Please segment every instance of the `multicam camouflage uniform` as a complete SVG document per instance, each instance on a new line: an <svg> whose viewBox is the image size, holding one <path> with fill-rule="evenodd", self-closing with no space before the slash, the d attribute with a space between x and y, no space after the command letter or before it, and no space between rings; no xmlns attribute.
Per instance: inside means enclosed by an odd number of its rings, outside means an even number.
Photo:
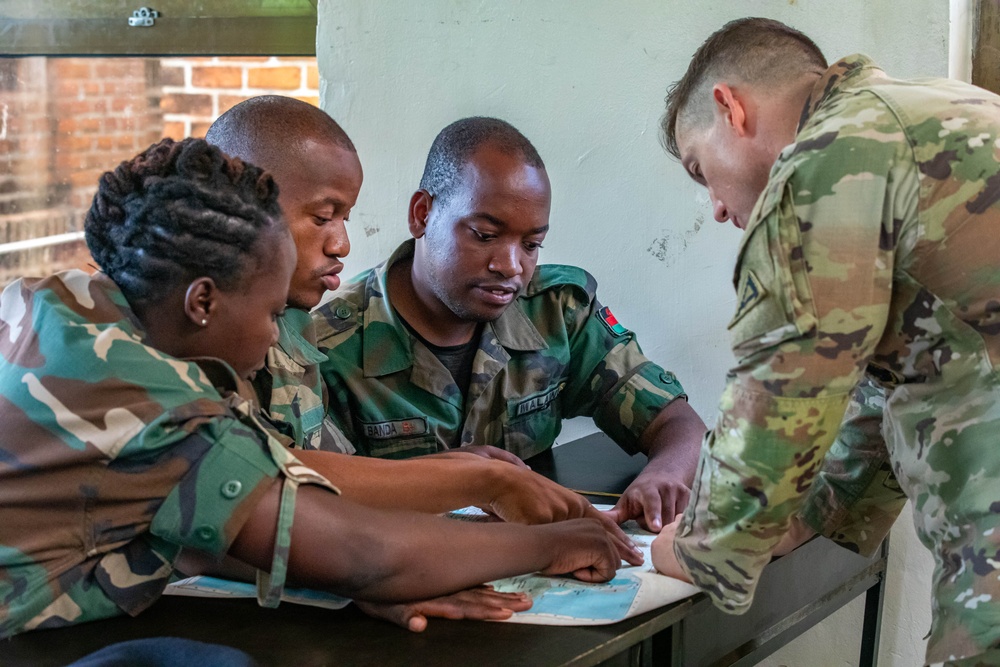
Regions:
<svg viewBox="0 0 1000 667"><path fill-rule="evenodd" d="M146 609L160 596L182 546L217 554L225 552L265 491L285 477L272 572L260 578L262 603L275 605L284 580L296 486L311 482L336 490L324 478L299 463L252 415L250 404L233 391L239 382L226 364L203 359L204 368L169 357L142 343L143 331L121 292L108 278L70 271L42 280L15 281L0 297L0 470L0 638L29 629L57 627Z"/></svg>
<svg viewBox="0 0 1000 667"><path fill-rule="evenodd" d="M320 368L332 395L328 415L364 455L399 459L445 449L454 443L498 446L525 459L550 447L560 431L562 418L587 414L626 451L636 452L638 438L656 414L684 391L675 377L644 357L633 334L624 329L595 299L596 281L582 269L557 265L539 266L524 292L497 320L485 325L473 363L472 378L465 398L450 374L427 347L412 336L386 299L386 277L390 266L413 255L413 240L403 244L386 262L338 290L332 300L314 312L319 348L328 356Z"/></svg>
<svg viewBox="0 0 1000 667"><path fill-rule="evenodd" d="M913 504L919 538L935 553L934 620L927 655L931 663L977 655L996 665L1000 628L1000 458L996 445L1000 416L997 365L1000 353L1000 97L951 80L898 81L889 78L862 55L836 62L819 82L805 108L795 142L781 152L747 227L734 274L739 306L729 328L737 360L724 391L718 423L705 441L692 499L678 533L675 550L684 567L721 608L740 613L750 605L759 574L793 514L805 506L805 519L820 531L869 551L881 541L902 503L885 461ZM823 463L850 403L849 418L829 460Z"/></svg>

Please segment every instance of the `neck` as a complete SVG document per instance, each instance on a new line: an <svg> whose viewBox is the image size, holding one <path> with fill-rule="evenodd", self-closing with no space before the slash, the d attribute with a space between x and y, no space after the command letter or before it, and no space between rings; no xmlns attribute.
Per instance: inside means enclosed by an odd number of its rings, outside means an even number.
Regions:
<svg viewBox="0 0 1000 667"><path fill-rule="evenodd" d="M179 321L166 314L178 312L179 308L172 308L161 307L149 308L139 318L145 333L144 343L160 351L177 358L185 358L191 356L189 328L183 321Z"/></svg>
<svg viewBox="0 0 1000 667"><path fill-rule="evenodd" d="M786 146L794 141L805 104L809 99L813 89L821 75L817 73L806 73L780 91L770 97L768 114L776 121L769 125L775 130L770 138L775 157Z"/></svg>
<svg viewBox="0 0 1000 667"><path fill-rule="evenodd" d="M424 284L420 282L414 259L399 261L388 269L387 288L391 293L390 303L409 325L423 338L434 345L446 347L468 343L475 334L477 323L459 318Z"/></svg>

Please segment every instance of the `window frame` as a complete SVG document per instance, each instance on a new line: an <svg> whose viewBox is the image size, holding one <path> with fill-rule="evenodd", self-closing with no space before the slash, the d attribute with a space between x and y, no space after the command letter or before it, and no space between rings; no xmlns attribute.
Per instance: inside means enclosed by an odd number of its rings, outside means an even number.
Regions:
<svg viewBox="0 0 1000 667"><path fill-rule="evenodd" d="M149 0L149 8L159 14L148 27L130 26L128 19L139 6L117 2L78 2L67 10L65 1L33 0L29 3L12 0L0 0L0 34L3 38L2 56L73 56L88 57L126 56L141 57L229 56L315 56L317 20L315 0L263 0L240 2L195 3L182 0Z"/></svg>

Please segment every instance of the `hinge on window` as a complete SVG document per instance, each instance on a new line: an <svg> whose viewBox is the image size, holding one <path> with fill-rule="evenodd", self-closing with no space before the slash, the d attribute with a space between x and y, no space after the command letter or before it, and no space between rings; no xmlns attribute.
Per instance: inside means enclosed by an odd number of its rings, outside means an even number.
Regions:
<svg viewBox="0 0 1000 667"><path fill-rule="evenodd" d="M143 7L134 11L128 19L129 27L151 27L154 25L155 19L159 17L158 11L150 9L146 7Z"/></svg>

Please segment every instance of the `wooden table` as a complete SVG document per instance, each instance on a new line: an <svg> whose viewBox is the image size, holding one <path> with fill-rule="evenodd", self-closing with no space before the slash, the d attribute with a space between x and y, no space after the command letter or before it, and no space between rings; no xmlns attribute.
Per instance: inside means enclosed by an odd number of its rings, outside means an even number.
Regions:
<svg viewBox="0 0 1000 667"><path fill-rule="evenodd" d="M426 632L416 634L367 617L352 607L336 612L288 604L272 610L259 608L254 601L165 597L137 618L115 618L62 629L31 632L0 643L0 665L7 667L41 667L62 665L114 642L144 637L173 636L229 645L245 650L264 666L378 665L491 666L509 665L586 667L593 665L752 665L863 592L868 594L861 665L873 665L877 649L886 552L868 560L839 548L820 538L768 566L758 587L754 607L745 616L729 616L716 611L702 594L612 625L588 627L559 627L431 619ZM570 487L594 491L622 491L644 464L644 456L629 457L600 433L556 448L531 460L532 468ZM594 502L608 502L609 498L593 497Z"/></svg>

